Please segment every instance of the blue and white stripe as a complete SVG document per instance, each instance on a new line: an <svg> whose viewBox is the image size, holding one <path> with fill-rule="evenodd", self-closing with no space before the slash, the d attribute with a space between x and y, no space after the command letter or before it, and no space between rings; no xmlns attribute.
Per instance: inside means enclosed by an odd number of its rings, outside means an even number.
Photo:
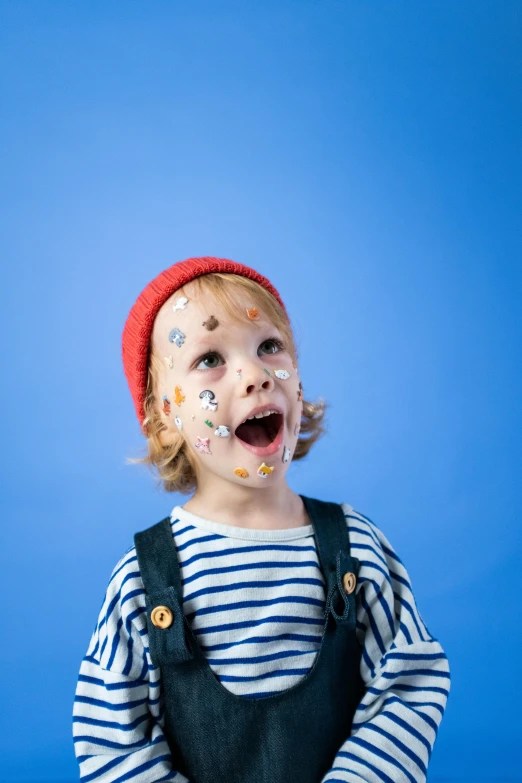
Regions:
<svg viewBox="0 0 522 783"><path fill-rule="evenodd" d="M263 530L233 527L202 519L178 506L172 511L171 522L183 580L184 611L210 666L225 688L248 699L291 688L309 672L320 646L325 600L325 582L320 570L312 525L284 530ZM406 569L381 531L366 517L344 503L353 555L362 560L357 585L358 611L356 632L363 649L360 673L368 689L355 715L352 733L340 749L324 782L425 781L428 763L449 693L449 665L440 643L431 636L418 611ZM144 593L135 550L132 546L114 568L87 653L81 665L74 708L73 733L82 781L187 781L181 773L175 771L164 734L160 670L153 665L149 655Z"/></svg>

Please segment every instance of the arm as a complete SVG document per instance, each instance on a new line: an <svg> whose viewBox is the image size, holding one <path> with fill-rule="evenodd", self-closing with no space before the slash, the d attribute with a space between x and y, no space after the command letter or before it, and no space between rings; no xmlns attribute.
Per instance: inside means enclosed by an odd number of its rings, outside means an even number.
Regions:
<svg viewBox="0 0 522 783"><path fill-rule="evenodd" d="M449 694L450 680L448 660L439 642L431 636L418 611L406 569L383 534L372 522L349 506L345 506L353 554L361 560L357 590L357 634L362 647L361 674L367 689L355 714L350 737L343 743L322 783L337 781L348 783L425 783L429 761Z"/></svg>
<svg viewBox="0 0 522 783"><path fill-rule="evenodd" d="M184 776L173 769L171 753L162 729L162 706L159 669L153 666L135 621L145 613L143 588L134 551L130 550L114 569L88 650L81 664L73 711L73 733L76 753L82 781L153 783L164 781L188 782Z"/></svg>

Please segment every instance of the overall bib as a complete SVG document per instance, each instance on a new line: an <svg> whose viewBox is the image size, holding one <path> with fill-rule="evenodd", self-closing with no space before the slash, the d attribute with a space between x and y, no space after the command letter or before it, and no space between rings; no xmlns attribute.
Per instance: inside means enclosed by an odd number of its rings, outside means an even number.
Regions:
<svg viewBox="0 0 522 783"><path fill-rule="evenodd" d="M326 600L322 640L312 668L296 685L282 692L258 698L234 695L222 685L208 664L183 613L183 595L178 558L169 517L134 536L140 570L146 593L147 623L152 662L161 669L165 716L164 732L173 756L173 767L187 777L191 783L319 783L332 765L337 752L350 733L353 716L365 690L359 669L362 649L356 637L356 606L354 585L361 561L351 556L347 525L341 506L301 496L313 525L319 562L325 581ZM167 616L173 619L169 627L157 627L150 616L157 607L167 607Z"/></svg>

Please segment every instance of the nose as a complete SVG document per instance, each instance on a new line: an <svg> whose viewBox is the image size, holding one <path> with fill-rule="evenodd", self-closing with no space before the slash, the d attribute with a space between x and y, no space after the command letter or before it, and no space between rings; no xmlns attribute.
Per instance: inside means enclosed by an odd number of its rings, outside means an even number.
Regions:
<svg viewBox="0 0 522 783"><path fill-rule="evenodd" d="M242 397L250 396L257 391L263 390L268 391L272 391L275 387L274 379L270 371L256 365L252 365L249 367L244 369L242 381L243 386L241 396Z"/></svg>

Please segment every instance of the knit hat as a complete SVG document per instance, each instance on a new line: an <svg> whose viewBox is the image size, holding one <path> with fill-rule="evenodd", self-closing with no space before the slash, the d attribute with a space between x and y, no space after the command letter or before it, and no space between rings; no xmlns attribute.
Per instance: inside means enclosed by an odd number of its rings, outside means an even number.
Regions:
<svg viewBox="0 0 522 783"><path fill-rule="evenodd" d="M266 278L251 268L227 259L211 257L198 257L185 260L174 264L154 278L139 295L128 316L124 327L122 339L122 353L124 369L138 419L141 426L145 417L144 404L147 382L148 360L150 339L155 318L162 305L174 292L197 277L214 272L227 273L241 275L257 282L273 295L286 313L286 309L277 291Z"/></svg>

